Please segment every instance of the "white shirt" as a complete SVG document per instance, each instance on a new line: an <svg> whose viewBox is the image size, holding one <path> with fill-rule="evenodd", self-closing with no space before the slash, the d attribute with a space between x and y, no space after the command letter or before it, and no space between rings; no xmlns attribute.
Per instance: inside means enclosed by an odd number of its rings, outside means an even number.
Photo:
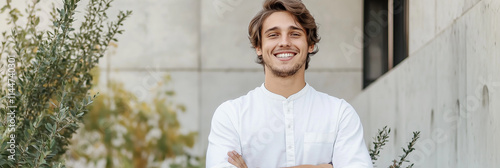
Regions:
<svg viewBox="0 0 500 168"><path fill-rule="evenodd" d="M228 161L227 152L234 150L242 156L249 168L259 167L264 168L286 167L307 164L317 165L332 162L335 168L372 168L372 163L363 138L363 129L359 117L351 105L345 101L317 91L307 84L303 89L288 98L268 91L263 84L242 97L224 102L216 110L212 119L211 131L208 138L209 142L206 160L206 167L234 167Z"/></svg>

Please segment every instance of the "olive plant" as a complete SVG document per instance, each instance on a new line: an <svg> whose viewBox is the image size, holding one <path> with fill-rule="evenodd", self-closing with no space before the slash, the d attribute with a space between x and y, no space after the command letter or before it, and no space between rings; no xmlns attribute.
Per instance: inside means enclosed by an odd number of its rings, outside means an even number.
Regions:
<svg viewBox="0 0 500 168"><path fill-rule="evenodd" d="M391 129L386 126L384 126L381 131L379 128L377 136L372 139L374 139L373 144L373 149L369 149L369 153L373 164L375 164L375 161L378 160L379 155L380 157L380 152L386 144L388 141L389 135L391 131ZM415 150L415 146L416 142L420 137L420 131L414 131L413 134L412 140L408 143L407 148L402 148L403 152L403 155L399 156L399 159L394 159L389 167L390 168L402 168L404 163L408 163L408 166L405 168L411 168L415 165L412 163L407 158L409 154Z"/></svg>
<svg viewBox="0 0 500 168"><path fill-rule="evenodd" d="M37 14L39 1L32 1L24 12L11 6L11 0L7 0L0 12L7 15L7 25L11 31L2 32L3 39L0 51L0 74L1 78L0 103L0 167L65 167L63 154L66 152L69 141L82 122L82 118L88 111L88 107L97 95L90 95L89 90L92 86L92 76L90 72L104 55L109 43L117 40L114 36L123 32L120 28L126 18L130 15L132 11L120 12L115 21L109 21L106 12L111 6L112 0L89 0L84 17L77 28L75 16L77 6L80 0L64 0L62 8L52 8L52 26L46 30L39 28L40 18ZM19 20L26 18L26 24L21 24Z"/></svg>

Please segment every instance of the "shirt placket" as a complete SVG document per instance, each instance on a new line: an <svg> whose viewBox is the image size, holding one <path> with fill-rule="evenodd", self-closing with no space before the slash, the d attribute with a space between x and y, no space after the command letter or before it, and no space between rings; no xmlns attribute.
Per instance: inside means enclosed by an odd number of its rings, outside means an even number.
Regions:
<svg viewBox="0 0 500 168"><path fill-rule="evenodd" d="M285 115L285 124L286 130L285 128L286 142L286 156L287 166L295 166L295 157L294 130L294 124L293 105L293 101L288 101L288 100L283 102L283 107Z"/></svg>

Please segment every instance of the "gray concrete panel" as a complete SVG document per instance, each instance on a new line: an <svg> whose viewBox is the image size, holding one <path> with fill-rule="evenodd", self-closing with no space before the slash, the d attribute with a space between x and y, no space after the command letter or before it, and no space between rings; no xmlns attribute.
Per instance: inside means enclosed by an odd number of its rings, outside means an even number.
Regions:
<svg viewBox="0 0 500 168"><path fill-rule="evenodd" d="M110 9L110 14L117 10L132 10L133 14L125 22L123 28L125 32L117 38L119 40L117 53L111 57L112 67L117 68L145 68L153 62L161 63L161 68L197 68L198 64L199 46L199 11L198 7L200 2L195 0L186 0L184 1L164 1L146 2L140 1L126 2L116 1L113 8Z"/></svg>
<svg viewBox="0 0 500 168"><path fill-rule="evenodd" d="M204 69L237 69L241 68L246 69L257 69L261 66L255 63L256 55L248 39L248 25L253 16L259 11L262 3L258 1L228 0L206 0L202 2L201 28L202 27L200 36L201 40L201 67Z"/></svg>
<svg viewBox="0 0 500 168"><path fill-rule="evenodd" d="M411 56L415 52L422 47L433 38L435 37L436 33L435 27L436 23L435 7L435 0L413 0L409 2L409 55Z"/></svg>
<svg viewBox="0 0 500 168"><path fill-rule="evenodd" d="M465 30L465 26L463 21L459 21L450 28L445 30L440 37L437 38L434 43L437 48L436 51L437 72L436 108L431 115L431 125L432 129L431 133L431 137L436 146L436 160L438 160L434 166L437 167L458 167L457 160L460 156L458 152L458 138L459 133L458 122L460 110L459 103L460 105L460 93L466 91L460 88L460 78L466 77L465 73L460 72L460 67L465 67L465 64L461 63L466 59Z"/></svg>
<svg viewBox="0 0 500 168"><path fill-rule="evenodd" d="M467 24L466 34L467 44L466 49L467 53L467 84L465 106L466 117L464 121L466 125L464 134L466 137L466 148L464 152L472 155L467 160L467 166L484 167L494 167L500 164L498 159L500 147L496 143L500 141L500 137L498 133L500 126L500 114L499 116L500 107L498 104L500 96L500 74L499 61L500 50L497 44L500 38L498 31L500 27L500 23L499 19L500 2L496 1L481 1L462 17Z"/></svg>
<svg viewBox="0 0 500 168"><path fill-rule="evenodd" d="M362 69L362 50L363 22L363 4L362 0L341 1L329 1L323 0L321 1L303 1L313 16L314 16L319 27L318 31L321 38L320 42L318 45L319 51L316 55L312 57L311 68L348 69Z"/></svg>
<svg viewBox="0 0 500 168"><path fill-rule="evenodd" d="M480 0L436 0L436 32L438 33L442 31L454 23L455 20L460 17L467 11L472 7L477 4Z"/></svg>
<svg viewBox="0 0 500 168"><path fill-rule="evenodd" d="M318 91L323 92L335 97L339 98L344 99L348 101L353 98L353 96L361 92L362 85L361 78L361 72L357 71L347 72L325 71L320 71L306 70L306 82L313 87Z"/></svg>

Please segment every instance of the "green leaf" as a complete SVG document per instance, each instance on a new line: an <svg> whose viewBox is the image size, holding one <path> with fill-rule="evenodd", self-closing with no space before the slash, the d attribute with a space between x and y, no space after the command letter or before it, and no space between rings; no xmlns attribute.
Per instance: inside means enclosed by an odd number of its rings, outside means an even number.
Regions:
<svg viewBox="0 0 500 168"><path fill-rule="evenodd" d="M11 35L3 32L2 50L6 49L2 54L6 53L16 55L19 67L17 67L19 82L16 83L19 100L18 104L23 104L18 110L24 113L19 113L18 128L21 132L17 133L19 151L19 160L16 167L44 167L57 165L64 167L58 160L49 158L58 158L66 151L64 147L68 145L69 140L82 122L81 118L89 108L73 102L82 102L87 101L85 105L90 104L93 100L85 96L89 91L92 78L88 71L97 64L98 60L97 56L105 53L104 48L99 49L97 53L92 53L90 46L107 44L114 38L114 34L105 39L101 36L109 32L100 31L106 22L106 8L99 7L100 12L90 11L83 17L88 19L79 30L84 32L77 32L72 26L77 22L73 18L78 1L66 0L62 9L53 9L53 30L47 31L33 27L44 21L31 12L40 10L32 7L37 1L20 10L10 7L11 0L7 0L7 4L0 9L1 12L8 11L8 23L2 26L11 27ZM29 21L28 26L13 25L21 18ZM112 2L108 0L91 0L89 4L95 3ZM0 88L0 97L3 97L5 92L4 88ZM58 132L59 126L64 127L64 131ZM5 167L4 162L0 162L0 167ZM2 134L0 143L5 139ZM38 148L29 150L30 146ZM0 132L5 130L0 127ZM29 14L23 17L23 13ZM84 58L86 62L79 60ZM1 64L0 68L6 68ZM74 117L78 113L79 118ZM6 160L0 157L0 161ZM14 167L11 164L6 167ZM69 115L70 111L74 115ZM1 146L5 147L5 142ZM6 76L0 76L2 79Z"/></svg>
<svg viewBox="0 0 500 168"><path fill-rule="evenodd" d="M39 16L38 18L37 16L34 23L35 26L39 24L40 20Z"/></svg>
<svg viewBox="0 0 500 168"><path fill-rule="evenodd" d="M53 131L51 123L47 123L46 122L45 127L47 130L48 131L51 133L52 133L52 129Z"/></svg>

